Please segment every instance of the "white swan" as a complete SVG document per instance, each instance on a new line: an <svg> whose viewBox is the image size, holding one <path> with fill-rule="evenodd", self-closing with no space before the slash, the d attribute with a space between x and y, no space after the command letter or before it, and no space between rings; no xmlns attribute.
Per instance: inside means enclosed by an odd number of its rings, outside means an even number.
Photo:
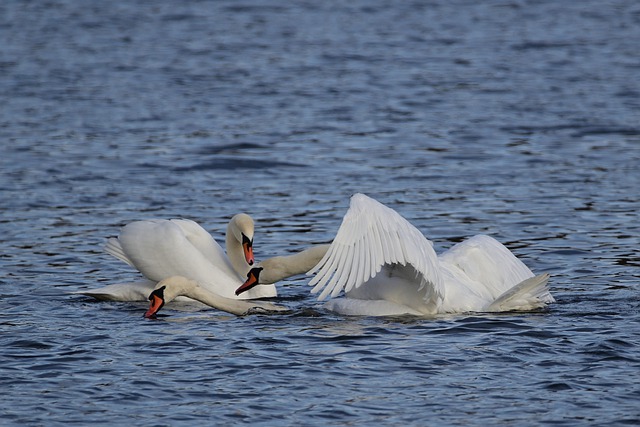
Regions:
<svg viewBox="0 0 640 427"><path fill-rule="evenodd" d="M252 264L260 269L259 282L262 285L239 297L245 299L277 296L277 292L274 283L289 277L305 273L320 261L330 245L318 245L293 255L273 257L256 264L253 252L254 221L248 214L238 214L233 217L227 227L226 239L227 257L220 246L207 231L193 221L182 219L137 221L124 226L118 238L110 238L104 248L107 252L139 270L148 279L135 282L114 284L96 289L73 292L102 300L123 301L146 301L158 281L170 276L179 275L196 279L209 290L230 298L239 298L233 292L241 282L236 282L230 287L226 278L237 276L246 281L245 291L258 284L256 277L248 274ZM215 271L216 267L225 273L221 276Z"/></svg>
<svg viewBox="0 0 640 427"><path fill-rule="evenodd" d="M245 301L234 299L226 298L211 292L202 287L195 281L179 276L174 276L164 279L157 283L148 298L150 302L149 308L144 316L148 318L154 317L165 304L173 300L179 296L184 296L201 302L219 310L238 315L244 315L259 312L279 312L289 310L285 307L266 302L254 301Z"/></svg>
<svg viewBox="0 0 640 427"><path fill-rule="evenodd" d="M239 297L234 294L235 289L243 283L254 261L252 245L254 233L254 223L250 216L245 214L236 214L227 225L226 242L227 254L208 232L194 221L184 219L135 221L123 227L118 237L109 239L105 247L106 251L140 271L148 279L131 283L115 284L92 290L82 290L77 293L105 300L132 301L146 300L156 283L171 276L183 276L196 281L207 290L227 298L241 298L246 299L272 297L278 296L273 283L257 287Z"/></svg>
<svg viewBox="0 0 640 427"><path fill-rule="evenodd" d="M397 315L401 314L432 315L443 313L486 312L536 309L554 301L548 290L548 274L536 276L504 246L489 236L479 235L456 245L438 257L429 241L413 226L395 211L362 194L355 194L334 240L324 257L308 274L318 273L309 283L314 286L312 293L320 292L319 300L345 292L346 297L329 301L326 308L346 315Z"/></svg>

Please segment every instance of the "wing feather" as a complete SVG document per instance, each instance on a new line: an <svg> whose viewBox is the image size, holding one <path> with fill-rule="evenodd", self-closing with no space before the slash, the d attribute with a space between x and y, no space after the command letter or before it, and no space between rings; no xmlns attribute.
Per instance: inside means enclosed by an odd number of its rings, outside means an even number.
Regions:
<svg viewBox="0 0 640 427"><path fill-rule="evenodd" d="M434 296L441 297L443 292L438 260L431 244L419 231L395 211L362 194L355 194L351 199L350 207L343 219L342 223L330 248L325 256L308 274L317 274L309 283L313 286L312 293L319 293L319 301L330 295L335 298L341 291L349 291L359 287L380 272L384 266L393 264L410 265L416 272L416 283L422 288L428 284L434 289L426 293L430 298Z"/></svg>
<svg viewBox="0 0 640 427"><path fill-rule="evenodd" d="M108 239L104 247L105 251L115 257L123 261L129 265L135 268L133 263L125 253L118 239L114 237Z"/></svg>
<svg viewBox="0 0 640 427"><path fill-rule="evenodd" d="M318 263L309 271L306 273L309 275L317 273L320 268L320 266L324 265L330 257L333 250L335 250L335 247L330 245L324 255Z"/></svg>
<svg viewBox="0 0 640 427"><path fill-rule="evenodd" d="M404 255L403 245L401 243L401 236L395 231L392 236L391 241L393 245L393 253L395 254L397 263L404 265L406 264L406 259Z"/></svg>
<svg viewBox="0 0 640 427"><path fill-rule="evenodd" d="M366 252L362 250L362 239L360 239L355 242L354 253L354 257L358 257L352 261L355 263L354 267L350 272L348 280L347 280L344 288L345 292L347 292L352 289L359 279L360 281L364 274L363 268L365 264L364 257L366 256Z"/></svg>
<svg viewBox="0 0 640 427"><path fill-rule="evenodd" d="M333 297L337 296L341 290L341 288L338 284L338 280L346 275L348 279L348 269L351 265L351 261L353 260L353 252L349 246L342 245L342 256L338 264L338 269L336 270L336 274L333 275L327 287L327 290L331 295Z"/></svg>
<svg viewBox="0 0 640 427"><path fill-rule="evenodd" d="M358 283L363 283L367 281L371 276L371 272L373 261L373 250L371 246L361 241L361 251L364 252L365 259L365 263L362 270L362 275L358 279Z"/></svg>
<svg viewBox="0 0 640 427"><path fill-rule="evenodd" d="M214 239L212 235L196 222L188 219L170 219L171 222L178 225L182 230L187 240L206 258L215 264L219 268L231 277L238 277L242 280L246 279L245 275L240 275L234 268L227 254L220 244Z"/></svg>
<svg viewBox="0 0 640 427"><path fill-rule="evenodd" d="M372 235L374 239L374 243L371 249L371 253L372 257L371 261L369 278L373 277L380 271L382 263L384 262L384 248L383 239L381 234L383 231L381 224L375 223L373 225L376 229L370 230L373 232Z"/></svg>
<svg viewBox="0 0 640 427"><path fill-rule="evenodd" d="M209 290L224 296L234 298L234 291L241 282L226 260L218 257L218 245L206 231L193 222L184 220L146 220L132 222L123 227L118 237L118 241L122 251L133 266L147 278L156 282L168 277L179 275L198 281Z"/></svg>
<svg viewBox="0 0 640 427"><path fill-rule="evenodd" d="M333 271L337 268L339 263L341 254L344 247L341 245L335 245L331 244L329 252L332 252L329 258L325 261L329 264L328 268L319 271L317 275L314 279L316 281L311 281L311 285L317 283L313 291L314 293L317 292L324 287L330 279Z"/></svg>
<svg viewBox="0 0 640 427"><path fill-rule="evenodd" d="M378 255L382 257L376 261L380 262L380 260L390 260L391 262L392 256L392 251L390 247L391 245L387 231L381 227L381 224L377 224L378 226L377 234L380 238L381 246L381 250Z"/></svg>

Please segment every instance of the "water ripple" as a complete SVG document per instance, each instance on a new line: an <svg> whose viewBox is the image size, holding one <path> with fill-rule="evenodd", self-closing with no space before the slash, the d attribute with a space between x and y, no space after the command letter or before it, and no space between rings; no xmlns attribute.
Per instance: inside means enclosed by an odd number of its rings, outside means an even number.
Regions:
<svg viewBox="0 0 640 427"><path fill-rule="evenodd" d="M638 7L633 1L533 2L428 2L211 2L79 2L0 2L1 143L0 218L0 322L2 422L8 425L199 425L248 423L266 425L639 425L639 303L638 138ZM296 252L307 245L332 241L353 192L364 192L397 209L430 238L439 252L475 233L492 234L534 270L552 273L551 289L558 302L548 309L518 314L372 318L341 317L327 311L310 294L303 275L280 284L281 302L292 309L287 315L236 317L201 307L171 306L155 322L143 318L145 303L95 302L66 292L138 279L134 270L103 253L104 240L129 221L154 217L188 217L199 221L222 243L227 219L242 210L256 218L256 255L262 258Z"/></svg>

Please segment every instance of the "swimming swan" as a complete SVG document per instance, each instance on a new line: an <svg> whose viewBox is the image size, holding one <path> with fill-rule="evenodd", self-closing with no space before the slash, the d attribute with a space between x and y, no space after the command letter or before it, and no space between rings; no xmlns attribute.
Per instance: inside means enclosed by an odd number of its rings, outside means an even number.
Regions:
<svg viewBox="0 0 640 427"><path fill-rule="evenodd" d="M335 238L323 258L308 274L316 274L309 284L314 286L312 293L320 293L319 300L337 296L344 291L346 297L328 301L326 308L346 315L433 315L442 313L485 312L537 309L555 301L548 290L549 274L535 275L504 246L489 236L478 235L456 245L437 257L431 243L412 225L395 211L362 194L355 194Z"/></svg>
<svg viewBox="0 0 640 427"><path fill-rule="evenodd" d="M150 305L145 315L146 318L153 318L164 305L179 296L184 296L201 302L219 310L238 315L245 315L255 313L288 311L286 307L280 306L266 302L256 301L245 301L234 299L226 298L211 292L202 287L195 281L179 276L175 276L164 279L155 285L154 289L149 296Z"/></svg>
<svg viewBox="0 0 640 427"><path fill-rule="evenodd" d="M253 251L254 222L249 215L241 213L234 216L227 225L226 240L227 254L210 234L194 221L183 219L175 219L167 220L159 219L136 221L125 225L117 238L109 238L104 249L110 254L132 266L145 276L146 280L131 283L115 284L92 290L83 290L78 293L105 300L130 301L146 300L156 283L171 276L182 276L197 281L202 287L221 296L236 299L235 289L244 282L250 269L255 262ZM239 298L245 299L275 297L277 293L275 286L271 284L257 287Z"/></svg>
<svg viewBox="0 0 640 427"><path fill-rule="evenodd" d="M270 258L256 264L253 251L254 221L248 214L238 214L233 217L227 226L226 241L227 254L205 229L193 221L184 219L137 221L124 226L117 238L110 238L105 246L107 252L140 271L148 279L130 283L113 284L97 289L74 292L102 300L125 301L146 301L158 281L171 276L178 275L195 279L207 289L225 297L249 299L253 298L274 297L277 293L274 283L288 277L305 273L321 259L330 245L318 245L296 254ZM258 279L262 285L239 297L233 292L246 279L255 280L247 275L253 265L262 269ZM251 280L247 287L252 288L258 283ZM239 282L232 279L238 277Z"/></svg>
<svg viewBox="0 0 640 427"><path fill-rule="evenodd" d="M344 314L367 315L387 315L404 314L433 315L443 313L484 312L537 309L555 301L548 290L549 274L535 275L504 246L489 236L478 235L456 245L437 257L431 242L397 212L362 194L355 194L351 199L350 207L330 248L323 258L308 274L317 273L310 283L313 293L320 293L319 300L345 292L346 297L328 302L328 308Z"/></svg>

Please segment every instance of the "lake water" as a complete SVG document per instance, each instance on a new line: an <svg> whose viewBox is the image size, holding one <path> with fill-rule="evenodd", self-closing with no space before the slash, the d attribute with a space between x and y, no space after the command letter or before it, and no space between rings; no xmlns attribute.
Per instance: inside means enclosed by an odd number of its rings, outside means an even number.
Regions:
<svg viewBox="0 0 640 427"><path fill-rule="evenodd" d="M640 421L640 169L640 3L633 1L348 1L158 1L154 2L55 0L45 2L7 1L0 3L0 425L338 425L555 425L638 425ZM469 314L431 319L341 317L326 311L309 293L306 276L279 283L280 301L292 309L289 315L236 317L215 311L168 305L156 321L143 319L146 303L97 302L68 292L138 279L135 271L104 253L101 246L125 224L138 219L184 217L198 221L222 243L227 220L242 210L256 219L255 251L258 258L290 253L333 238L353 192L363 192L397 210L433 240L438 252L473 234L487 233L504 243L535 271L552 273L551 289L558 302L541 312L494 315Z"/></svg>

